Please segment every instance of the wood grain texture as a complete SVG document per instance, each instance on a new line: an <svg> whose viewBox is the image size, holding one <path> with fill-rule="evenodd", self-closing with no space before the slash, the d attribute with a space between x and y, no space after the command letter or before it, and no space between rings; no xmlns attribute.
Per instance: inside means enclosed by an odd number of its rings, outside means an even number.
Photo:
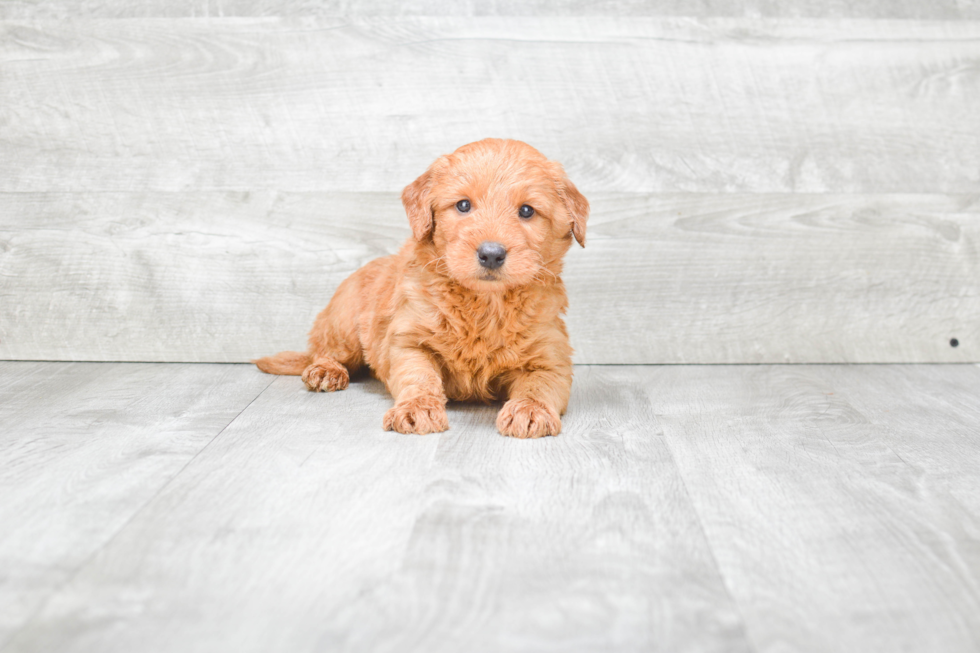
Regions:
<svg viewBox="0 0 980 653"><path fill-rule="evenodd" d="M4 653L35 651L414 651L750 651L737 611L726 593L680 479L633 370L578 368L575 392L562 436L535 442L501 438L493 426L496 407L450 405L451 431L443 435L407 436L380 431L381 416L389 401L376 381L355 384L346 392L329 395L307 393L297 378L280 378L205 450L9 643Z"/></svg>
<svg viewBox="0 0 980 653"><path fill-rule="evenodd" d="M980 645L980 482L973 463L980 458L979 370L976 366L802 367L770 367L637 369L637 382L647 388L664 432L730 590L744 616L748 634L759 651L975 651Z"/></svg>
<svg viewBox="0 0 980 653"><path fill-rule="evenodd" d="M481 2L474 0L409 0L393 3L382 0L157 0L145 0L135 3L124 0L6 0L0 4L0 18L92 18L278 16L490 16L615 16L772 17L884 18L947 20L980 18L980 4L975 0L935 0L928 2L913 0L854 0L844 3L837 0L795 0L791 2L776 2L772 0L630 0L601 1L591 0L492 0Z"/></svg>
<svg viewBox="0 0 980 653"><path fill-rule="evenodd" d="M299 379L280 377L143 511L42 612L8 644L6 651L89 651L318 651L325 619L341 605L397 569L401 561L438 439L387 434L381 430L381 418L390 400L376 381L331 395L308 393ZM272 378L243 366L255 378Z"/></svg>
<svg viewBox="0 0 980 653"><path fill-rule="evenodd" d="M577 366L574 393L561 437L521 442L499 437L492 426L496 407L450 404L451 431L441 435L407 436L380 432L380 418L389 400L377 382L361 380L341 394L308 394L296 378L278 378L151 499L75 569L51 554L99 521L112 517L146 463L132 463L93 493L91 481L124 444L119 427L127 423L154 452L211 439L217 419L188 416L214 398L202 400L151 444L150 427L206 386L212 395L266 377L247 367L0 363L0 415L5 421L0 522L11 525L11 505L44 529L0 533L0 596L28 597L42 587L44 603L7 641L4 653L97 651L592 651L599 650L973 652L980 646L980 511L979 366ZM154 392L133 397L134 378L157 381ZM84 439L50 439L85 424ZM47 482L26 484L27 472L46 475ZM47 575L24 573L24 559ZM14 610L2 603L6 627Z"/></svg>
<svg viewBox="0 0 980 653"><path fill-rule="evenodd" d="M610 197L607 203L600 201L588 249L572 259L566 276L574 301L570 311L574 346L583 347L582 363L702 363L967 362L980 360L980 204L977 197L749 195Z"/></svg>
<svg viewBox="0 0 980 653"><path fill-rule="evenodd" d="M487 135L523 139L564 164L584 192L870 192L977 193L980 189L980 138L975 111L980 102L980 21L954 21L600 17L531 17L298 18L6 20L0 26L0 191L184 191L189 190L398 191L440 154Z"/></svg>
<svg viewBox="0 0 980 653"><path fill-rule="evenodd" d="M48 599L117 534L121 529L271 381L249 369L235 366L184 366L0 362L0 565L0 647L42 607Z"/></svg>
<svg viewBox="0 0 980 653"><path fill-rule="evenodd" d="M577 367L569 413L564 417L562 434L525 447L497 435L494 425L496 407L458 407L451 415L452 430L442 437L403 562L398 572L361 595L338 614L327 643L332 650L448 651L750 651L738 612L728 598L672 460L633 369Z"/></svg>
<svg viewBox="0 0 980 653"><path fill-rule="evenodd" d="M568 322L578 363L961 362L980 361L980 203L977 196L895 195L891 196L594 194L587 249L569 252L565 275L571 300ZM395 251L410 233L396 194L296 193L143 193L0 193L0 357L9 359L203 361L243 361L284 349L302 348L313 318L345 277L369 260Z"/></svg>

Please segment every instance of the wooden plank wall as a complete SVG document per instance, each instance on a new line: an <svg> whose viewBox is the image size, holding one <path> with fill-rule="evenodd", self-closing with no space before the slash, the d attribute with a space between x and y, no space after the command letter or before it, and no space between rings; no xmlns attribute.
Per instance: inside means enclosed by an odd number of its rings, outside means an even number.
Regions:
<svg viewBox="0 0 980 653"><path fill-rule="evenodd" d="M52 360L240 361L283 348L302 348L312 318L344 277L369 259L394 251L409 234L396 194L439 154L486 135L523 139L561 162L594 204L588 247L568 255L569 324L578 363L980 362L980 2L739 3L582 3L406 3L393 12L383 3L68 1L0 3L0 358Z"/></svg>

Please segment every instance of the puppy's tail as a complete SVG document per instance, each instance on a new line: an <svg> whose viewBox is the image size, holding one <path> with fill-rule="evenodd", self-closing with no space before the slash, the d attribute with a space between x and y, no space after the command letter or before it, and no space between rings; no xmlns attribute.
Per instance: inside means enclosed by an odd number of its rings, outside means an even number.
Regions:
<svg viewBox="0 0 980 653"><path fill-rule="evenodd" d="M307 366L311 364L312 358L308 353L304 353L288 351L284 351L272 356L265 357L251 361L262 371L269 374L286 375L301 375Z"/></svg>

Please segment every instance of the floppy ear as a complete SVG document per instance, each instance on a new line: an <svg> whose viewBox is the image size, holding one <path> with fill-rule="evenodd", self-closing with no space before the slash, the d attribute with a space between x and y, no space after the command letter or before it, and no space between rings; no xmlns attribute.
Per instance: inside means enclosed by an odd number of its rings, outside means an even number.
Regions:
<svg viewBox="0 0 980 653"><path fill-rule="evenodd" d="M559 194L571 219L571 231L578 243L583 247L585 246L586 226L590 209L589 202L569 179L564 175L564 171L559 166L560 175L557 184Z"/></svg>
<svg viewBox="0 0 980 653"><path fill-rule="evenodd" d="M431 166L426 172L413 182L404 188L401 198L415 239L421 242L428 238L432 232L434 224L433 209L430 198L430 193L433 177Z"/></svg>

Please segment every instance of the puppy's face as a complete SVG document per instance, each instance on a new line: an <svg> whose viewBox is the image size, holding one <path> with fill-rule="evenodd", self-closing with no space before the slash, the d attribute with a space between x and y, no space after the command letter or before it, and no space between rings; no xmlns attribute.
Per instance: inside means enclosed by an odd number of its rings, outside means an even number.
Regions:
<svg viewBox="0 0 980 653"><path fill-rule="evenodd" d="M586 200L566 177L560 165L549 161L533 148L519 141L488 139L461 147L452 154L441 157L421 177L406 188L402 196L415 238L424 242L431 239L441 263L440 269L461 284L474 290L493 292L528 284L549 277L575 237L583 246L589 208Z"/></svg>

